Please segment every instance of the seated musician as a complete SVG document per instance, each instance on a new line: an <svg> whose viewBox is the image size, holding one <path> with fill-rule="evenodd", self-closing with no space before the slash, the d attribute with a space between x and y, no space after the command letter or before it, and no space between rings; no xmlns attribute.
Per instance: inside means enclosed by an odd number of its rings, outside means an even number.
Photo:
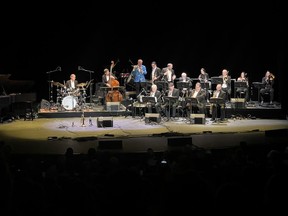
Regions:
<svg viewBox="0 0 288 216"><path fill-rule="evenodd" d="M205 108L206 106L206 92L205 90L201 88L201 83L199 82L198 81L195 85L195 87L191 92L189 96L189 97L198 99L196 104L189 102L186 105L186 107L188 111L188 117L194 111L195 113L206 114Z"/></svg>
<svg viewBox="0 0 288 216"><path fill-rule="evenodd" d="M248 89L249 85L247 74L245 72L241 72L240 77L237 78L237 81L240 82L245 82L247 83L247 87L240 87L236 88L236 94L238 94L238 95L242 93L240 92L243 92L245 96L245 102L248 102L249 97L249 93Z"/></svg>
<svg viewBox="0 0 288 216"><path fill-rule="evenodd" d="M155 97L155 103L152 102L148 102L146 106L147 106L148 112L148 113L152 113L154 109L157 112L155 113L160 113L161 109L161 92L157 89L157 85L153 84L152 83L151 90L148 96L153 97Z"/></svg>
<svg viewBox="0 0 288 216"><path fill-rule="evenodd" d="M268 71L264 74L266 75L262 78L262 82L264 85L264 87L260 89L261 103L262 105L264 101L264 95L265 93L269 93L270 104L273 104L274 94L274 90L273 86L274 84L274 80L275 76L269 71Z"/></svg>
<svg viewBox="0 0 288 216"><path fill-rule="evenodd" d="M76 79L76 75L72 73L70 76L70 80L66 81L65 86L66 87L68 91L72 91L72 90L76 89L77 85L78 85L78 81Z"/></svg>
<svg viewBox="0 0 288 216"><path fill-rule="evenodd" d="M176 100L168 100L168 99L164 101L164 103L161 108L165 111L165 115L169 118L171 117L171 110L172 112L172 118L175 118L176 114L176 109L179 104L179 89L175 88L174 83L172 82L170 82L168 86L169 90L166 91L165 94L166 97L172 97L176 98ZM169 104L170 106L170 111L169 108ZM170 103L168 102L170 101Z"/></svg>
<svg viewBox="0 0 288 216"><path fill-rule="evenodd" d="M211 120L213 121L217 118L219 117L219 110L220 112L220 120L223 121L224 121L225 117L225 102L227 97L227 93L226 92L222 90L222 86L221 84L217 84L216 89L213 93L213 95L210 99L211 102L211 98L219 98L223 99L223 103L219 104L213 103L211 103L210 110L212 112L212 116Z"/></svg>
<svg viewBox="0 0 288 216"><path fill-rule="evenodd" d="M184 88L180 89L177 85L177 88L181 91L180 93L180 97L184 97L188 96L189 88L191 88L192 84L192 83L191 79L187 76L187 73L183 72L182 72L178 82L189 83L188 86L188 88Z"/></svg>
<svg viewBox="0 0 288 216"><path fill-rule="evenodd" d="M222 75L218 76L221 77L223 80L222 87L222 91L225 91L227 96L226 100L229 100L231 95L231 76L227 75L229 74L229 71L227 69L223 69L222 71Z"/></svg>

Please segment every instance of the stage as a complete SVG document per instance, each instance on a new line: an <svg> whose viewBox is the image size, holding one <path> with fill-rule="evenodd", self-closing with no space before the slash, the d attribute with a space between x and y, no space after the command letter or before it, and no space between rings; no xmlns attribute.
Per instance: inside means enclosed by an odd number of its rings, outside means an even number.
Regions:
<svg viewBox="0 0 288 216"><path fill-rule="evenodd" d="M0 124L0 131L1 139L6 144L11 146L11 151L16 154L63 154L68 147L72 147L75 153L87 153L89 148L94 148L100 151L104 150L122 152L144 152L149 148L162 152L170 148L181 147L188 145L193 145L198 148L211 149L221 149L236 146L241 142L245 142L249 144L264 145L268 144L287 143L287 135L288 123L287 119L239 119L235 118L222 122L213 122L210 118L206 118L204 124L194 124L185 118L178 118L166 122L164 118L158 123L153 121L147 122L145 118L128 116L92 117L87 116L83 117L79 117L61 118L38 118L31 120L18 119L8 123L4 123ZM102 124L103 120L108 122L108 124Z"/></svg>

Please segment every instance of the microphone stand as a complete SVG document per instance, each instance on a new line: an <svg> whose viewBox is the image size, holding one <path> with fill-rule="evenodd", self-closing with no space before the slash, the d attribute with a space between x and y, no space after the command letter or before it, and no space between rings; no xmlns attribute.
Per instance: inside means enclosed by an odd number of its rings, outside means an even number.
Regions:
<svg viewBox="0 0 288 216"><path fill-rule="evenodd" d="M48 73L49 90L48 88L49 93L48 96L49 94L49 99L50 101L48 102L53 103L54 103L53 96L53 79L51 82L50 78L50 74L58 71L61 71L61 69L62 68L58 67L54 70L46 72L47 75Z"/></svg>
<svg viewBox="0 0 288 216"><path fill-rule="evenodd" d="M78 69L79 70L86 71L84 72L89 72L89 80L91 81L92 80L91 75L91 74L95 72L93 71L84 69L84 68L79 66ZM92 101L92 85L90 85L94 83L90 83L89 94L90 95L89 98L90 96L89 101L91 107Z"/></svg>

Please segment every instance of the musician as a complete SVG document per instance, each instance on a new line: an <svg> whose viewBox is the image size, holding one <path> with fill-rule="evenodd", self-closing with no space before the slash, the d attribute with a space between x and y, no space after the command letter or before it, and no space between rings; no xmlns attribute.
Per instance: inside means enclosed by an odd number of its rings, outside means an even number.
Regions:
<svg viewBox="0 0 288 216"><path fill-rule="evenodd" d="M137 96L140 92L140 89L146 88L146 80L145 76L147 73L146 67L147 66L143 65L143 61L142 59L138 59L137 63L138 64L133 66L133 69L131 73L134 78L134 82L136 90L136 94Z"/></svg>
<svg viewBox="0 0 288 216"><path fill-rule="evenodd" d="M174 82L174 81L176 78L175 71L174 73L173 65L172 63L168 63L167 66L168 67L163 68L161 72L162 76L162 79L168 82L168 83L173 82Z"/></svg>
<svg viewBox="0 0 288 216"><path fill-rule="evenodd" d="M179 84L184 83L188 83L188 88L182 88L181 86L181 89L178 85L177 88L181 91L180 93L180 97L183 97L181 98L188 96L189 92L188 94L190 87L191 89L192 83L192 82L190 78L188 77L186 72L182 72L178 82L177 81L177 85L179 82Z"/></svg>
<svg viewBox="0 0 288 216"><path fill-rule="evenodd" d="M240 75L237 79L238 82L246 82L247 86L247 87L240 87L236 88L236 94L240 94L242 91L245 95L245 101L247 102L249 98L249 92L248 88L249 88L249 84L248 80L247 73L243 72L242 71Z"/></svg>
<svg viewBox="0 0 288 216"><path fill-rule="evenodd" d="M274 90L273 86L274 84L274 80L275 76L269 71L268 71L264 74L266 75L262 78L262 82L264 85L264 87L260 89L261 103L262 105L264 100L264 95L265 93L269 93L270 103L271 104L273 104L274 94Z"/></svg>
<svg viewBox="0 0 288 216"><path fill-rule="evenodd" d="M68 91L72 91L77 88L78 82L76 79L76 76L73 72L70 76L70 80L66 81L65 86Z"/></svg>
<svg viewBox="0 0 288 216"><path fill-rule="evenodd" d="M153 85L155 80L160 80L161 78L161 69L158 67L156 62L154 60L151 64L152 69L151 74L151 82Z"/></svg>
<svg viewBox="0 0 288 216"><path fill-rule="evenodd" d="M223 103L219 104L216 104L212 103L210 108L212 113L212 117L211 120L214 121L216 117L217 118L218 118L218 114L220 110L220 119L222 122L225 118L225 103L227 96L227 92L225 92L222 88L222 84L217 84L216 86L216 90L214 90L212 97L209 99L211 100L211 98L217 98L222 98L223 99Z"/></svg>
<svg viewBox="0 0 288 216"><path fill-rule="evenodd" d="M180 93L179 89L175 88L173 81L168 84L168 89L170 89L166 91L165 94L166 97L175 97L176 99L176 100L165 100L163 105L162 106L162 110L164 110L167 117L171 117L171 109L172 111L172 118L175 118L176 114L176 109L179 104L179 93ZM169 101L170 101L170 111L169 108Z"/></svg>
<svg viewBox="0 0 288 216"><path fill-rule="evenodd" d="M162 96L161 92L157 89L157 85L153 84L152 83L151 89L149 95L151 97L155 97L155 103L149 102L147 104L148 113L152 113L152 110L155 109L156 111L156 113L160 113L161 109L161 96Z"/></svg>
<svg viewBox="0 0 288 216"><path fill-rule="evenodd" d="M198 82L195 84L195 88L193 89L189 95L189 97L198 99L196 104L192 103L191 105L189 101L186 105L187 111L188 109L188 115L189 117L193 110L193 109L198 113L202 114L206 114L205 110L206 104L206 92L205 90L201 88L201 84L202 83Z"/></svg>
<svg viewBox="0 0 288 216"><path fill-rule="evenodd" d="M206 71L205 68L201 68L200 70L200 74L199 74L198 78L201 83L208 83L209 81L209 75Z"/></svg>
<svg viewBox="0 0 288 216"><path fill-rule="evenodd" d="M111 87L109 83L110 83L110 79L116 79L115 75L111 72L110 71L109 69L105 68L104 70L104 74L102 76L102 82L104 87Z"/></svg>
<svg viewBox="0 0 288 216"><path fill-rule="evenodd" d="M228 98L228 100L230 99L231 91L231 76L227 75L229 74L229 71L227 69L223 69L222 71L222 75L218 76L221 77L223 79L222 86L222 91L225 91L227 96L226 101Z"/></svg>

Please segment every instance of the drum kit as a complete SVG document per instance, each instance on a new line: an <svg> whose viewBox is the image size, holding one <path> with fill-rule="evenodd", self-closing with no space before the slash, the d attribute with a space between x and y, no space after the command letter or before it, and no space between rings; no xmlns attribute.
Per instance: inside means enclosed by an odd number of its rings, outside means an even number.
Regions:
<svg viewBox="0 0 288 216"><path fill-rule="evenodd" d="M81 110L85 108L86 104L86 96L87 98L86 90L91 82L81 83L77 84L75 88L67 88L64 84L57 82L53 82L53 85L57 87L57 100L56 105L59 109L63 108L68 111L77 110Z"/></svg>

